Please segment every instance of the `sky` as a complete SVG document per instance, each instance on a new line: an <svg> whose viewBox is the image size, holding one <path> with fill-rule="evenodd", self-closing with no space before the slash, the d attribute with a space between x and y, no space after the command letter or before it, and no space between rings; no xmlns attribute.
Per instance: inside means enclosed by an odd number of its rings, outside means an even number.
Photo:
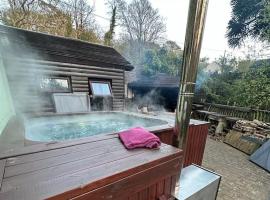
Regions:
<svg viewBox="0 0 270 200"><path fill-rule="evenodd" d="M201 57L207 57L213 60L218 57L225 54L223 52L230 53L237 57L242 56L244 49L230 49L227 43L227 40L225 36L226 32L226 28L231 15L231 11L230 0L209 0L208 10L207 15L203 40L201 53ZM158 9L161 16L165 17L165 21L167 28L166 35L168 40L176 41L178 45L182 48L184 47L184 43L186 27L187 19L188 12L189 0L149 0L152 4L153 7ZM109 19L110 17L107 12L107 9L105 5L105 0L87 0L95 3L95 13L97 16L97 21L103 29L108 30L109 25L109 21L98 16L105 17ZM116 30L116 33L120 30Z"/></svg>

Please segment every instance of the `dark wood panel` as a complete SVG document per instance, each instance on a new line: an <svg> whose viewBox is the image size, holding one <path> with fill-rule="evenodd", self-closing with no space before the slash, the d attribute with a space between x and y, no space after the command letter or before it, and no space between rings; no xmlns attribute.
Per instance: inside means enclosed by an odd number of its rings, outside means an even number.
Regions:
<svg viewBox="0 0 270 200"><path fill-rule="evenodd" d="M89 90L85 88L84 89L80 88L75 88L74 87L73 92L77 93L75 92L80 93L82 92L89 93Z"/></svg>
<svg viewBox="0 0 270 200"><path fill-rule="evenodd" d="M124 88L125 88L124 83L125 82L120 83L122 82L116 82L118 83L112 82L112 87L120 87L120 86ZM114 78L113 80L115 80Z"/></svg>
<svg viewBox="0 0 270 200"><path fill-rule="evenodd" d="M54 70L56 71L47 70L43 70L39 72L43 75L54 75L73 76L82 76L96 78L113 79L113 78L118 79L123 79L123 76L121 74L117 75L107 75L104 73L96 74L98 73L88 74L90 73L73 72L68 72L57 70L59 71ZM28 76L27 74L23 74L26 72L22 71L20 72L20 76Z"/></svg>
<svg viewBox="0 0 270 200"><path fill-rule="evenodd" d="M28 155L32 155L34 153L44 152L50 150L61 149L73 146L96 142L105 140L109 140L113 138L118 138L118 134L106 134L104 135L96 135L94 136L77 139L72 140L63 142L56 142L42 143L34 145L26 146L23 148L16 148L11 151L8 151L0 152L0 159L8 158L12 157Z"/></svg>
<svg viewBox="0 0 270 200"><path fill-rule="evenodd" d="M83 69L67 67L61 67L55 66L43 65L45 66L41 66L41 68L34 68L35 73L41 72L41 75L43 71L56 71L73 72L83 73L92 74L101 74L103 73L107 75L117 75L122 74L123 77L123 71L118 71L114 72L114 71L103 70L103 68L95 69L91 69L90 67L87 69ZM21 66L20 71L24 71L24 68L22 67ZM25 66L27 71L29 71L29 67Z"/></svg>
<svg viewBox="0 0 270 200"><path fill-rule="evenodd" d="M89 88L88 83L87 85L87 81L86 84L76 84L72 82L72 87L75 88Z"/></svg>
<svg viewBox="0 0 270 200"><path fill-rule="evenodd" d="M122 107L124 106L114 106L113 109L117 111L122 111L124 109Z"/></svg>
<svg viewBox="0 0 270 200"><path fill-rule="evenodd" d="M1 192L2 182L4 175L5 169L6 159L2 159L1 161L0 159L0 190Z"/></svg>
<svg viewBox="0 0 270 200"><path fill-rule="evenodd" d="M120 82L122 81L116 80L113 82ZM125 75L125 72L124 73Z"/></svg>
<svg viewBox="0 0 270 200"><path fill-rule="evenodd" d="M65 163L58 165L41 169L37 171L30 172L26 174L20 174L10 177L5 177L3 183L2 190L6 191L10 188L15 188L20 186L24 184L30 184L37 179L40 182L47 181L54 177L54 178L64 176L75 173L81 171L93 168L106 163L115 161L120 160L128 156L133 156L144 152L140 150L136 150L135 152L128 152L125 148L118 145L119 150L108 153L104 153L100 155L96 155L89 157L84 158L84 156L79 156L79 159L75 160L68 160L68 163ZM29 170L28 168L24 169L18 171L20 172ZM9 174L12 175L12 173Z"/></svg>
<svg viewBox="0 0 270 200"><path fill-rule="evenodd" d="M10 166L5 168L5 178L35 171L47 168L52 167L66 163L66 160L69 160L69 162L72 162L84 159L95 156L102 155L103 155L108 152L113 152L119 150L119 144L117 143L115 144L111 143L113 144L107 143L111 146L104 148L104 143L98 147L94 148L89 145L88 146L88 147L92 147L85 150L82 150L68 153L68 154L61 155L47 158L40 159L32 162L28 162L23 164Z"/></svg>
<svg viewBox="0 0 270 200"><path fill-rule="evenodd" d="M71 76L72 82L73 80L76 81L78 80L79 81L86 81L87 82L88 81L88 77L80 76Z"/></svg>
<svg viewBox="0 0 270 200"><path fill-rule="evenodd" d="M113 88L113 92L121 94L125 93L124 92L124 88L118 88L120 89Z"/></svg>
<svg viewBox="0 0 270 200"><path fill-rule="evenodd" d="M171 179L171 194L175 194L175 190L177 182L178 180L179 182L180 172L179 170L178 174L172 176Z"/></svg>
<svg viewBox="0 0 270 200"><path fill-rule="evenodd" d="M120 142L111 138L113 137L109 137L108 139L99 141L100 140L94 141L90 140L89 142L78 145L71 146L55 149L47 149L50 151L45 151L37 152L33 154L29 154L13 157L7 159L6 163L6 167L26 163L38 161L49 158L54 158L56 157L83 151L90 149L96 150L94 149L99 148L102 146L104 147L105 144L109 146L114 146ZM85 138L86 140L90 138ZM100 136L98 137L102 137L104 136Z"/></svg>
<svg viewBox="0 0 270 200"><path fill-rule="evenodd" d="M125 95L116 91L117 92L113 93L114 98L123 99L124 96Z"/></svg>
<svg viewBox="0 0 270 200"><path fill-rule="evenodd" d="M146 170L137 174L134 174L117 182L112 185L109 185L97 190L85 194L72 199L77 200L85 200L94 199L98 200L103 198L106 199L110 197L113 199L118 199L119 196L122 199L128 199L128 197L134 195L138 195L135 193L139 193L139 200L148 200L148 187L157 182L158 184L157 192L156 196L157 198L165 194L164 185L164 180L162 180L165 173L168 178L178 172L180 168L180 164L179 159L175 159L170 161L160 164L155 167L150 169L146 169ZM161 178L162 182L158 182ZM169 190L167 194L171 194ZM144 191L143 188L147 188Z"/></svg>
<svg viewBox="0 0 270 200"><path fill-rule="evenodd" d="M138 200L139 198L139 194L135 194L137 195L132 195L132 196L127 199L129 200Z"/></svg>
<svg viewBox="0 0 270 200"><path fill-rule="evenodd" d="M65 67L77 69L94 69L102 71L117 72L123 72L123 69L111 68L106 68L94 66L84 65L68 63L62 63L50 61L39 60L31 61L23 60L19 60L17 61L25 65L29 64L33 64L34 63L36 67L43 68L45 66L52 66Z"/></svg>
<svg viewBox="0 0 270 200"><path fill-rule="evenodd" d="M173 129L172 129L168 131L164 131L156 133L155 133L160 139L163 143L171 145L173 144L173 139L174 133Z"/></svg>
<svg viewBox="0 0 270 200"><path fill-rule="evenodd" d="M156 192L157 190L156 185L158 184L154 184L150 186L149 189L149 200L156 200L156 195L157 197Z"/></svg>
<svg viewBox="0 0 270 200"><path fill-rule="evenodd" d="M123 88L124 89L125 88L123 83L121 84L112 84L112 88Z"/></svg>
<svg viewBox="0 0 270 200"><path fill-rule="evenodd" d="M122 88L120 89L124 88L123 82L122 84L112 84L112 88Z"/></svg>
<svg viewBox="0 0 270 200"><path fill-rule="evenodd" d="M86 85L84 84L88 85L88 79L82 80L75 80L73 76L71 80L72 82L72 84L83 84Z"/></svg>
<svg viewBox="0 0 270 200"><path fill-rule="evenodd" d="M164 194L171 194L171 187L172 181L172 177L167 177L164 181Z"/></svg>
<svg viewBox="0 0 270 200"><path fill-rule="evenodd" d="M156 193L157 197L159 197L164 194L164 186L165 180L160 181L157 185L157 192L156 190L157 194Z"/></svg>
<svg viewBox="0 0 270 200"><path fill-rule="evenodd" d="M163 176L170 176L172 169L178 172L181 161L182 152L178 149L164 145L158 150L149 150L141 149L145 153L136 154L138 153L130 150L130 155L121 159L98 166L74 173L68 173L64 176L52 177L47 181L42 182L38 179L33 180L30 185L24 182L13 190L9 187L10 191L0 191L0 199L10 200L11 199L20 199L22 196L26 199L44 199L53 196L57 199L67 199L72 198L87 192L92 191L105 185L109 185L116 181L123 180L127 177L133 176L147 170L152 171L153 166L162 166L162 163L168 163L168 165L162 172ZM138 178L139 180L135 179L139 184L138 188L142 187L141 190L146 186L140 182L144 181L142 178ZM151 173L148 177L158 178ZM175 164L171 163L169 164L170 160L174 160ZM108 152L108 156L112 153ZM117 184L115 188L119 188ZM152 181L149 185L153 184Z"/></svg>
<svg viewBox="0 0 270 200"><path fill-rule="evenodd" d="M115 105L119 104L123 104L125 102L121 99L115 99L114 104Z"/></svg>
<svg viewBox="0 0 270 200"><path fill-rule="evenodd" d="M139 200L148 200L148 196L149 196L148 192L148 188L144 189L138 193L139 195Z"/></svg>
<svg viewBox="0 0 270 200"><path fill-rule="evenodd" d="M114 106L112 107L117 108L122 108L123 107L123 103L117 103L119 104L114 104Z"/></svg>

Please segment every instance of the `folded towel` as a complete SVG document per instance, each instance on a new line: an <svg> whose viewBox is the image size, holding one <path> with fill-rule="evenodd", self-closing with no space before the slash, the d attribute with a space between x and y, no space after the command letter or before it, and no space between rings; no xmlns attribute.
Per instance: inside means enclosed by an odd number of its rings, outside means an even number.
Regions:
<svg viewBox="0 0 270 200"><path fill-rule="evenodd" d="M132 149L141 147L152 148L157 148L159 147L161 143L159 138L155 135L152 133L151 133L143 128L139 127L135 127L137 128L132 128L128 130L121 132L118 134L125 147L128 149Z"/></svg>

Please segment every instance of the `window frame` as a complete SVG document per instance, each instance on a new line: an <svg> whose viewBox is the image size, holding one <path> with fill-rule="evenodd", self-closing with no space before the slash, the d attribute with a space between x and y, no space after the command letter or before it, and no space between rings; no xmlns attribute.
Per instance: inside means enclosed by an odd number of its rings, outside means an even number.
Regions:
<svg viewBox="0 0 270 200"><path fill-rule="evenodd" d="M113 93L111 85L111 81L109 80L101 80L93 79L89 79L88 82L90 89L89 94L96 97L113 97ZM98 95L94 94L94 92L93 88L92 83L99 83L108 84L110 92L110 95Z"/></svg>
<svg viewBox="0 0 270 200"><path fill-rule="evenodd" d="M40 80L41 80L40 83L41 85L42 78L52 79L56 79L67 80L68 86L68 91L61 90L57 89L59 90L54 90L46 88L41 88L40 86L40 90L43 92L52 93L72 93L73 91L71 80L71 77L69 76L43 76L45 77L41 77Z"/></svg>

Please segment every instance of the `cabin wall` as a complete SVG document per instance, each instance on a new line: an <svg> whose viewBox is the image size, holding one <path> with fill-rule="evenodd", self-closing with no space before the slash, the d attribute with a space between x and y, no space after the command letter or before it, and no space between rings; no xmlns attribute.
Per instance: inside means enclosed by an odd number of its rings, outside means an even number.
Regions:
<svg viewBox="0 0 270 200"><path fill-rule="evenodd" d="M7 68L8 73L8 77L10 84L13 98L16 102L16 108L21 111L33 113L42 113L55 112L54 105L52 98L52 93L40 93L39 83L36 80L37 77L44 76L60 76L69 77L71 81L72 93L85 93L89 94L89 87L88 80L92 78L96 79L97 78L111 81L111 84L113 96L113 110L123 110L124 106L124 70L120 69L81 65L64 63L55 63L44 62L46 63L38 62L29 64L28 62L21 62L19 63L8 64L10 68ZM19 66L14 67L14 65L20 65Z"/></svg>
<svg viewBox="0 0 270 200"><path fill-rule="evenodd" d="M0 58L0 99L0 136L6 125L11 117L15 114L13 104L10 93L7 79L5 70L1 57Z"/></svg>

